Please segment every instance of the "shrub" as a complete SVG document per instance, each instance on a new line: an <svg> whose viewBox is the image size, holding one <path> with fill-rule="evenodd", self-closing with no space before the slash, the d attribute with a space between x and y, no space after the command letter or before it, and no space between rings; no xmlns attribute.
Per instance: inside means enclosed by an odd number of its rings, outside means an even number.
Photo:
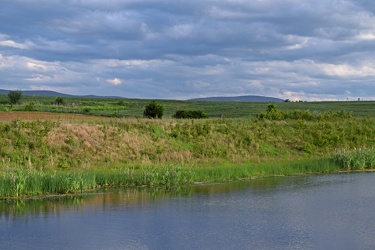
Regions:
<svg viewBox="0 0 375 250"><path fill-rule="evenodd" d="M122 100L118 102L117 101L117 105L121 106L125 106L128 104L124 101Z"/></svg>
<svg viewBox="0 0 375 250"><path fill-rule="evenodd" d="M277 108L275 104L270 104L267 106L267 110L265 113L261 113L256 116L260 119L277 120L282 120L286 119L288 114L284 111Z"/></svg>
<svg viewBox="0 0 375 250"><path fill-rule="evenodd" d="M26 105L24 110L27 111L35 111L35 103L33 102L31 102Z"/></svg>
<svg viewBox="0 0 375 250"><path fill-rule="evenodd" d="M61 97L57 97L54 102L55 105L64 105L64 101Z"/></svg>
<svg viewBox="0 0 375 250"><path fill-rule="evenodd" d="M152 102L145 106L145 110L144 111L143 116L149 118L157 118L161 119L163 115L164 109L165 108L161 105L156 103L156 101L152 101Z"/></svg>
<svg viewBox="0 0 375 250"><path fill-rule="evenodd" d="M197 119L208 118L208 117L205 112L204 112L200 110L178 110L173 116L173 118L182 119Z"/></svg>
<svg viewBox="0 0 375 250"><path fill-rule="evenodd" d="M275 104L268 104L266 112L259 113L256 118L263 120L302 120L309 121L326 120L330 120L347 119L352 118L352 114L349 112L341 110L334 111L330 111L319 114L315 114L309 110L303 110L285 111L277 108Z"/></svg>
<svg viewBox="0 0 375 250"><path fill-rule="evenodd" d="M11 105L12 104L17 104L20 100L22 96L22 92L18 90L16 91L10 91L8 94L8 99Z"/></svg>
<svg viewBox="0 0 375 250"><path fill-rule="evenodd" d="M86 113L90 113L91 109L86 107L86 108L83 109L83 112Z"/></svg>

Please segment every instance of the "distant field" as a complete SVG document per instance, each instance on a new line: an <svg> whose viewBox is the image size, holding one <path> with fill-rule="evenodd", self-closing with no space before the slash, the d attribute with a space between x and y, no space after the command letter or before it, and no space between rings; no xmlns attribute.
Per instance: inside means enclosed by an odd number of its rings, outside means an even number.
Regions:
<svg viewBox="0 0 375 250"><path fill-rule="evenodd" d="M64 113L114 117L142 117L144 106L152 100L140 99L112 98L87 98L63 97L64 105L51 105L57 97L45 97L23 96L19 105L9 106L6 95L0 95L0 111L28 111L45 112ZM223 115L229 118L244 118L253 117L266 110L268 103L242 102L216 102L194 101L162 100L156 100L165 107L164 118L171 118L176 111L181 109L198 110L203 110L210 118L217 118ZM375 117L375 101L344 101L340 102L288 102L276 103L277 107L284 110L310 110L317 113L332 110L342 110L350 112L355 116L366 116Z"/></svg>
<svg viewBox="0 0 375 250"><path fill-rule="evenodd" d="M20 111L18 112L0 112L0 122L9 122L18 119L27 121L44 120L66 120L70 121L77 120L85 120L90 119L101 120L106 118L104 117L99 117L77 114L61 114L57 113L39 112L30 112Z"/></svg>

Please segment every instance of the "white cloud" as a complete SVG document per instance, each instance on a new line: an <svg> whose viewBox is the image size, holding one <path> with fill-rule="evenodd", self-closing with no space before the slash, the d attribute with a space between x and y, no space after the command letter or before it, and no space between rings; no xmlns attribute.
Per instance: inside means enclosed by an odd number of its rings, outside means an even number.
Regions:
<svg viewBox="0 0 375 250"><path fill-rule="evenodd" d="M113 68L122 68L127 67L125 68L137 67L141 68L150 66L150 64L157 63L155 60L128 60L108 59L100 59L98 60L90 60L90 63L96 64L102 66L104 65L105 66Z"/></svg>
<svg viewBox="0 0 375 250"><path fill-rule="evenodd" d="M330 76L345 77L374 77L375 75L375 65L370 63L367 64L359 66L354 66L346 64L340 64L336 65L332 64L326 64L322 65L322 68L325 73Z"/></svg>
<svg viewBox="0 0 375 250"><path fill-rule="evenodd" d="M9 36L2 34L0 34L0 48L2 47L6 47L25 50L28 49L30 49L35 46L31 41L27 41L22 43L14 41L14 40L9 39Z"/></svg>
<svg viewBox="0 0 375 250"><path fill-rule="evenodd" d="M47 75L39 74L34 74L29 78L25 78L26 81L43 82L49 82L54 79L53 78L53 77Z"/></svg>
<svg viewBox="0 0 375 250"><path fill-rule="evenodd" d="M115 78L111 79L108 79L105 81L113 85L117 86L122 84L123 80L119 78Z"/></svg>
<svg viewBox="0 0 375 250"><path fill-rule="evenodd" d="M48 67L47 66L42 64L38 64L34 62L28 62L27 61L26 66L29 70L36 71L48 71Z"/></svg>
<svg viewBox="0 0 375 250"><path fill-rule="evenodd" d="M355 37L359 40L369 41L374 40L375 40L375 34L373 33L362 33L358 35Z"/></svg>
<svg viewBox="0 0 375 250"><path fill-rule="evenodd" d="M11 40L6 40L4 41L0 41L0 46L9 47L11 47L21 49L25 49L28 47L23 44L20 44L15 42Z"/></svg>
<svg viewBox="0 0 375 250"><path fill-rule="evenodd" d="M7 8L7 14L0 17L0 64L1 86L13 86L20 89L43 88L54 90L65 90L72 94L122 95L132 97L185 99L199 96L256 94L295 100L317 100L338 99L348 95L365 97L375 96L372 82L375 75L375 15L368 1L352 0L327 1L323 0L261 0L159 1L149 0L111 1L89 0L50 1L40 0L38 7L31 1L3 0Z"/></svg>

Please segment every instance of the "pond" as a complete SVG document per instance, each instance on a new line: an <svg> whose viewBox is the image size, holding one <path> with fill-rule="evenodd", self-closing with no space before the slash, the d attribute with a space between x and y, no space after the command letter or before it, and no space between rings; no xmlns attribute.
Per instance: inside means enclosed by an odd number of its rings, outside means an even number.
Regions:
<svg viewBox="0 0 375 250"><path fill-rule="evenodd" d="M58 197L46 199L33 199L14 201L0 201L0 249L7 249L375 249L375 173L351 173L343 174L285 177L276 177L224 184L205 185L167 191L142 189L116 190L73 197Z"/></svg>

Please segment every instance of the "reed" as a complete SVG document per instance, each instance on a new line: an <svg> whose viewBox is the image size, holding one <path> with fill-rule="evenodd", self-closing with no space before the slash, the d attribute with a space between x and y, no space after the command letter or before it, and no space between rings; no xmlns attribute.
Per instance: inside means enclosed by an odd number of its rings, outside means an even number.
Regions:
<svg viewBox="0 0 375 250"><path fill-rule="evenodd" d="M361 170L373 168L375 162L374 152L361 150L343 154L336 154L326 159L301 160L296 162L276 162L257 164L251 164L229 165L225 163L214 166L195 166L167 165L160 167L142 167L103 169L97 169L89 171L67 171L61 170L52 172L48 171L39 171L24 169L19 169L10 173L0 176L0 197L4 198L49 195L52 194L81 194L88 191L100 188L129 187L136 187L143 186L167 189L178 186L186 186L198 183L222 182L273 176L283 176L305 174L318 174L338 172L344 170Z"/></svg>
<svg viewBox="0 0 375 250"><path fill-rule="evenodd" d="M48 172L27 170L20 170L0 176L0 197L6 198L13 197L21 197L54 194L77 194L100 188L123 187L133 187L142 186L163 188L166 189L177 186L184 186L196 183L222 182L270 176L280 176L313 173L328 173L338 171L341 169L335 164L328 160L312 160L308 161L301 161L292 163L288 162L278 163L230 165L224 164L214 167L189 167L178 165L172 165L160 167L148 167L104 169L99 169L88 172L76 171L62 171Z"/></svg>
<svg viewBox="0 0 375 250"><path fill-rule="evenodd" d="M331 156L331 161L337 165L343 170L360 170L373 169L375 166L375 149L358 149L353 151L341 150L338 151Z"/></svg>
<svg viewBox="0 0 375 250"><path fill-rule="evenodd" d="M305 174L315 174L330 173L340 171L338 166L327 159L311 159L309 160L302 160L294 162L274 162L258 164L252 164L234 165L230 166L226 165L213 167L209 167L194 169L195 177L194 181L201 182L220 182L254 178L276 176L283 176Z"/></svg>
<svg viewBox="0 0 375 250"><path fill-rule="evenodd" d="M6 198L9 197L16 197L33 196L53 194L76 194L99 188L118 187L128 187L143 186L168 188L179 185L185 185L193 183L192 172L190 169L179 166L166 166L157 168L138 168L104 169L89 171L91 172L75 171L37 171L25 169L19 169L10 173L6 173L0 176L0 197Z"/></svg>

